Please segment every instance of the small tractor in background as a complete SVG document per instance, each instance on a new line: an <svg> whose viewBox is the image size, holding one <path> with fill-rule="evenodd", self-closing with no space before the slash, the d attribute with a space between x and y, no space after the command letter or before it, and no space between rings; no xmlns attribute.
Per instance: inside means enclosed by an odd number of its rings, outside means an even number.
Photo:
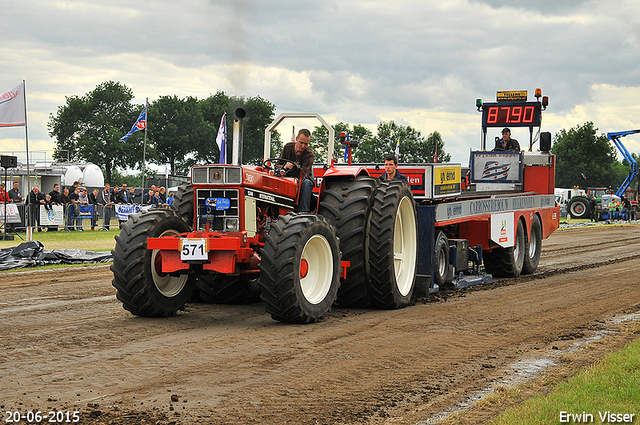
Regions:
<svg viewBox="0 0 640 425"><path fill-rule="evenodd" d="M568 201L567 208L567 212L572 218L581 219L590 217L590 199L594 196L596 204L596 209L595 220L602 220L635 219L638 208L638 199L631 200L632 207L627 213L623 214L620 205L622 201L622 196L628 196L628 188L633 180L638 174L637 163L635 159L629 152L620 140L623 137L633 134L640 133L640 129L634 130L607 133L607 138L612 141L629 165L630 168L629 173L618 189L613 194L609 189L603 188L588 188L585 193L575 195ZM613 202L619 204L616 208L610 210L609 205Z"/></svg>

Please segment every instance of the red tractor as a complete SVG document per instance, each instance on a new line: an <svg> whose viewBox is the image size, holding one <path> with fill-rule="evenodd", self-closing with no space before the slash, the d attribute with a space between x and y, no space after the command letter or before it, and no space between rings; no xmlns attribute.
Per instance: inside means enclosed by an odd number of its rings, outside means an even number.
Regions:
<svg viewBox="0 0 640 425"><path fill-rule="evenodd" d="M336 302L341 306L367 306L390 309L408 306L416 281L417 232L415 203L409 185L398 182L380 182L360 166L332 166L333 144L329 143L324 175L314 191L318 197L314 214L296 213L300 183L295 174L283 175L276 169L279 159L265 159L260 166L215 164L192 167L191 184L180 187L171 209L151 209L132 216L122 227L113 252L113 285L125 309L139 316L169 316L184 308L196 289L204 300L223 303L251 303L262 299L272 317L282 322L309 323L320 320ZM267 128L265 140L265 158L270 155L270 132L285 118L317 118L329 131L329 141L335 140L333 130L318 114L283 114Z"/></svg>

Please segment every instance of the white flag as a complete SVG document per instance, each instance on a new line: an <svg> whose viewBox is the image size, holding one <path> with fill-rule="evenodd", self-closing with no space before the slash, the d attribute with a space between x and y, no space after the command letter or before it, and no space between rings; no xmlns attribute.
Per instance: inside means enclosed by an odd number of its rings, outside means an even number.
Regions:
<svg viewBox="0 0 640 425"><path fill-rule="evenodd" d="M0 95L0 127L22 126L26 126L25 100L24 91L24 82L23 82L11 90Z"/></svg>
<svg viewBox="0 0 640 425"><path fill-rule="evenodd" d="M218 146L220 151L219 162L221 164L226 164L226 158L225 154L226 146L226 111L222 117L218 133L216 138L216 142Z"/></svg>

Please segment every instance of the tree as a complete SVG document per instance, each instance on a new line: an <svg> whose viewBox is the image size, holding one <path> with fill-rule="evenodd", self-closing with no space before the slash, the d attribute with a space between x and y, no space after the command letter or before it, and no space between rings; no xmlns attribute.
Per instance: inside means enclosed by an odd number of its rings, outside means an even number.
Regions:
<svg viewBox="0 0 640 425"><path fill-rule="evenodd" d="M345 145L340 142L340 132L348 133L350 140L354 140L360 143L371 138L372 134L370 130L360 125L355 125L352 129L348 123L339 122L333 126L334 130L334 136L333 159L340 160L344 157ZM310 144L314 152L315 158L315 162L326 162L328 150L328 143L329 131L323 125L314 127ZM359 147L352 150L355 160Z"/></svg>
<svg viewBox="0 0 640 425"><path fill-rule="evenodd" d="M99 85L92 91L82 97L74 96L66 97L66 104L59 107L55 116L51 113L48 123L49 135L55 138L54 159L68 159L72 161L86 161L96 164L105 171L105 182L111 182L113 170L117 168L123 169L134 166L142 157L142 145L140 137L131 136L126 144L118 140L128 132L142 108L131 105L133 94L130 89L118 82L108 81Z"/></svg>
<svg viewBox="0 0 640 425"><path fill-rule="evenodd" d="M216 135L223 113L227 113L226 123L227 137L227 163L231 162L233 143L233 123L236 118L235 111L239 108L244 108L246 115L243 120L243 142L241 163L256 164L262 160L264 143L264 131L274 118L275 105L259 96L247 98L239 97L229 97L224 92L220 91L201 102L202 113L205 120L216 128ZM210 143L203 143L197 150L197 159L206 162L211 162L212 158L219 159L219 150L214 138ZM275 132L272 136L271 152L280 152L281 148L279 133Z"/></svg>
<svg viewBox="0 0 640 425"><path fill-rule="evenodd" d="M153 163L162 164L169 163L171 175L178 171L187 171L191 165L196 162L196 157L203 158L212 163L213 155L208 148L215 143L216 129L204 119L199 101L193 97L182 99L175 96L162 96L150 106L148 133L151 159Z"/></svg>
<svg viewBox="0 0 640 425"><path fill-rule="evenodd" d="M393 120L388 122L381 121L378 125L377 130L377 134L373 137L363 142L360 146L356 156L360 162L382 162L386 155L395 153L397 144L399 143L399 162L410 163L432 163L437 145L437 156L438 162L446 162L450 161L450 155L445 152L444 147L444 143L439 132L434 132L430 134L426 140L419 131L409 126L403 126L396 124Z"/></svg>
<svg viewBox="0 0 640 425"><path fill-rule="evenodd" d="M596 136L597 129L591 121L567 130L561 129L554 138L554 145L551 152L556 155L556 187L568 187L579 186L584 188L589 187L606 187L619 185L623 180L617 181L614 171L618 162L616 158L616 150L604 134Z"/></svg>

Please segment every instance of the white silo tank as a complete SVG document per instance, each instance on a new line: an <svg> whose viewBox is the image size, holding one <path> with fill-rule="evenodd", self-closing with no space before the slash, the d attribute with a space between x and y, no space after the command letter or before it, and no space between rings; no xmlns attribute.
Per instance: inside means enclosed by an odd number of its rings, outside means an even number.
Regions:
<svg viewBox="0 0 640 425"><path fill-rule="evenodd" d="M101 169L95 164L90 163L85 166L83 176L83 182L84 186L88 187L99 188L104 186L104 177Z"/></svg>
<svg viewBox="0 0 640 425"><path fill-rule="evenodd" d="M69 187L73 185L74 181L82 181L83 176L83 172L78 166L74 165L65 166L65 172L62 183L64 188Z"/></svg>

